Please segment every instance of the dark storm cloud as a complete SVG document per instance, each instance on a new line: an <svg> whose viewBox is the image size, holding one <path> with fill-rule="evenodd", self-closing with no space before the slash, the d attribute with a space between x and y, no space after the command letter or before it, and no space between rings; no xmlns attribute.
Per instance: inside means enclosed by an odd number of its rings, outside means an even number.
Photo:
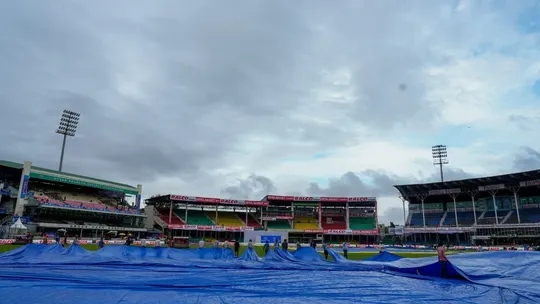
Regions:
<svg viewBox="0 0 540 304"><path fill-rule="evenodd" d="M68 141L64 170L87 174L111 177L148 182L160 175L176 176L186 179L200 171L218 167L226 153L237 146L247 134L262 134L308 141L315 145L343 145L352 137L348 129L291 119L291 114L312 108L312 87L319 85L320 71L351 67L353 82L363 97L354 104L343 107L354 117L351 123L359 123L358 118L373 117L359 122L366 125L389 126L407 120L420 109L424 94L417 73L422 67L419 49L401 50L401 60L385 49L403 35L398 25L396 32L387 25L388 21L405 22L393 13L378 21L376 15L390 13L383 6L375 6L370 14L360 7L327 5L323 2L302 2L233 1L236 5L212 1L184 2L170 1L159 7L141 2L76 2L3 2L0 6L0 44L1 54L0 91L3 108L0 118L8 129L1 152L7 158L17 160L31 159L39 165L56 168L61 138L53 133L62 110L68 108L82 113L77 137ZM360 29L368 26L383 26L377 37ZM378 89L377 83L383 79L388 85ZM406 80L407 90L396 89ZM351 41L349 33L361 35ZM359 18L358 12L368 17ZM399 43L405 43L406 35Z"/></svg>
<svg viewBox="0 0 540 304"><path fill-rule="evenodd" d="M172 17L168 10L151 9L130 7L123 17L113 16L110 11L123 7L60 3L31 6L2 4L3 34L0 43L4 52L1 77L4 108L2 121L14 128L4 140L11 143L25 138L27 143L10 145L3 154L16 160L32 159L41 166L56 167L59 137L53 133L62 109L68 108L82 113L77 137L68 142L65 170L82 171L86 174L96 174L105 169L112 169L116 175L138 180L151 180L160 174L190 175L205 166L212 167L227 150L236 143L239 134L249 132L248 126L260 116L275 116L294 107L294 92L291 75L299 75L294 62L298 60L295 50L300 48L302 39L293 38L307 35L297 17L283 6L272 7L275 16L253 4L224 13L222 8L197 5L190 9L170 10L180 12ZM121 92L122 82L128 82L147 73L151 74L142 81L133 84L142 96L127 96ZM289 27L289 35L282 35L275 27L274 17L279 17L281 26ZM134 16L147 15L148 23L134 21ZM251 26L237 22L240 15ZM25 123L16 117L25 117L31 122ZM26 156L19 153L26 149Z"/></svg>
<svg viewBox="0 0 540 304"><path fill-rule="evenodd" d="M513 169L521 171L526 171L540 169L540 152L536 150L529 147L522 147L520 152L516 154L513 163Z"/></svg>
<svg viewBox="0 0 540 304"><path fill-rule="evenodd" d="M322 187L315 183L311 183L307 191L310 195L323 196L399 196L397 190L393 187L394 185L405 184L433 182L437 182L440 178L438 174L432 174L426 178L420 179L412 177L400 176L386 172L371 170L367 170L359 173L348 172L336 179L329 179L328 187ZM445 168L445 180L455 180L473 177L472 175L460 169Z"/></svg>
<svg viewBox="0 0 540 304"><path fill-rule="evenodd" d="M52 168L57 167L62 137L54 133L62 110L66 108L82 113L76 137L68 140L64 170L82 174L134 183L150 183L160 177L174 177L189 183L226 166L228 155L241 149L247 137L258 138L270 137L291 145L264 149L275 157L298 147L321 150L330 146L338 148L360 140L356 129L369 129L370 134L417 122L428 125L437 112L427 99L422 72L434 60L440 60L431 48L432 40L456 31L450 24L447 31L437 32L441 7L433 2L417 1L412 4L397 4L393 1L345 1L338 4L321 1L161 1L159 6L145 1L79 1L45 2L5 1L0 3L0 119L4 127L3 143L0 147L2 158L18 161L33 160L36 165ZM357 185L384 194L388 186L370 186L347 174L330 188L312 191L353 193ZM224 193L250 197L267 188L262 181L252 181L229 189ZM339 91L351 88L351 100L338 104L318 92ZM387 185L399 178L382 173L365 171L375 184ZM342 70L346 71L347 84L322 77ZM434 33L424 32L432 24ZM312 118L325 118L324 123Z"/></svg>
<svg viewBox="0 0 540 304"><path fill-rule="evenodd" d="M393 185L419 183L437 182L440 176L434 173L426 178L419 179L409 176L399 176L391 173L373 170L367 170L359 173L348 172L337 178L329 178L327 187L322 187L316 183L309 183L308 187L303 193L299 192L288 192L283 194L294 195L335 196L398 196L399 194ZM276 189L274 182L268 177L253 174L245 179L238 180L239 185L224 188L222 192L231 197L237 198L254 199L258 198L252 194L281 193L280 189ZM460 169L446 168L445 171L446 180L456 180L470 178L475 176Z"/></svg>
<svg viewBox="0 0 540 304"><path fill-rule="evenodd" d="M277 190L272 180L267 177L253 174L245 179L239 179L237 185L227 187L222 190L222 194L227 197L231 198L240 199L251 199L258 200L262 199L265 195L273 193Z"/></svg>

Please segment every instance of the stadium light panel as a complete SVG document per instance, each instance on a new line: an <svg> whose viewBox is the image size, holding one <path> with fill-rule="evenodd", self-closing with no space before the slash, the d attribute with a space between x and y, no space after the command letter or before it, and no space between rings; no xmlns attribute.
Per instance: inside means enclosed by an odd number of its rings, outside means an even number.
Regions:
<svg viewBox="0 0 540 304"><path fill-rule="evenodd" d="M61 152L60 162L58 171L62 171L62 167L65 148L66 140L67 137L73 137L75 136L80 116L80 113L65 109L62 113L58 128L55 133L63 135L63 140Z"/></svg>
<svg viewBox="0 0 540 304"><path fill-rule="evenodd" d="M450 162L447 160L448 155L447 150L447 146L445 145L435 145L433 146L432 147L432 151L433 163L434 165L438 165L440 169L441 182L444 182L443 168L442 167Z"/></svg>

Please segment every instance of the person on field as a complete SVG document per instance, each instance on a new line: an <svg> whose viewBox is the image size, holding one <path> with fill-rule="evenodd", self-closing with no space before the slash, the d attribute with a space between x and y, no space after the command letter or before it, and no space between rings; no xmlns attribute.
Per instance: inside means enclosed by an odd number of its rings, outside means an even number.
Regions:
<svg viewBox="0 0 540 304"><path fill-rule="evenodd" d="M278 247L280 246L279 243L278 238L275 238L274 245L274 249L280 248Z"/></svg>
<svg viewBox="0 0 540 304"><path fill-rule="evenodd" d="M47 234L43 234L43 238L42 243L46 245L48 245L48 238Z"/></svg>
<svg viewBox="0 0 540 304"><path fill-rule="evenodd" d="M139 245L143 248L146 248L146 239L142 239L141 241L141 245Z"/></svg>
<svg viewBox="0 0 540 304"><path fill-rule="evenodd" d="M238 240L235 240L234 247L234 251L236 256L240 256L239 255L240 244Z"/></svg>
<svg viewBox="0 0 540 304"><path fill-rule="evenodd" d="M253 241L250 239L249 238L248 244L248 248L253 248Z"/></svg>
<svg viewBox="0 0 540 304"><path fill-rule="evenodd" d="M201 239L198 244L199 245L199 249L200 249L204 248L205 244L205 241L202 239Z"/></svg>
<svg viewBox="0 0 540 304"><path fill-rule="evenodd" d="M287 251L288 249L288 244L287 239L283 239L285 240L283 241L281 247L283 248L281 249Z"/></svg>
<svg viewBox="0 0 540 304"><path fill-rule="evenodd" d="M267 255L270 248L269 249L270 245L268 240L267 239L264 245L264 249L265 255Z"/></svg>
<svg viewBox="0 0 540 304"><path fill-rule="evenodd" d="M448 260L445 253L445 249L442 243L439 243L438 246L437 250L438 258L440 266L440 272L441 278L446 278L448 274L447 273L447 268Z"/></svg>
<svg viewBox="0 0 540 304"><path fill-rule="evenodd" d="M75 236L75 237L72 244L74 245L78 245L79 241L77 236Z"/></svg>
<svg viewBox="0 0 540 304"><path fill-rule="evenodd" d="M216 239L214 243L214 248L217 249L219 248L219 244L220 244L219 240Z"/></svg>
<svg viewBox="0 0 540 304"><path fill-rule="evenodd" d="M324 243L322 244L324 255L326 260L328 260L328 256L329 254L328 249L326 243Z"/></svg>
<svg viewBox="0 0 540 304"><path fill-rule="evenodd" d="M98 245L100 249L104 247L104 239L102 238L100 238L100 242L99 240Z"/></svg>
<svg viewBox="0 0 540 304"><path fill-rule="evenodd" d="M348 259L348 246L347 242L344 242L342 246L343 254L346 259Z"/></svg>
<svg viewBox="0 0 540 304"><path fill-rule="evenodd" d="M155 249L156 248L160 248L161 246L161 242L159 238L154 242Z"/></svg>
<svg viewBox="0 0 540 304"><path fill-rule="evenodd" d="M230 248L229 247L229 243L226 239L223 244L223 247L226 249Z"/></svg>

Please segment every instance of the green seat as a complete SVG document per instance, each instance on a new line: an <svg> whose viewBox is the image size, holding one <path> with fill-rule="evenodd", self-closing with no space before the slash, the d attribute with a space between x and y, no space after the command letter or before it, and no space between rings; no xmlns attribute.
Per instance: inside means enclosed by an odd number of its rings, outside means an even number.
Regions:
<svg viewBox="0 0 540 304"><path fill-rule="evenodd" d="M270 229L291 229L291 227L288 220L277 220L275 221L268 221L267 228Z"/></svg>
<svg viewBox="0 0 540 304"><path fill-rule="evenodd" d="M186 222L185 214L185 210L174 210L173 212L189 225L210 226L215 226L215 224L204 212L192 210L188 210L188 215L187 220Z"/></svg>
<svg viewBox="0 0 540 304"><path fill-rule="evenodd" d="M349 221L350 229L353 230L374 230L375 228L375 218L373 217L363 217L361 218L350 218Z"/></svg>

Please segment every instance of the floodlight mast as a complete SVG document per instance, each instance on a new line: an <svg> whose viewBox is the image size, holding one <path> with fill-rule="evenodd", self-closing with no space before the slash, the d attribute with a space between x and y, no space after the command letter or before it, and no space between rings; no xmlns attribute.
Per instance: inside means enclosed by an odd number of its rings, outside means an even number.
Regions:
<svg viewBox="0 0 540 304"><path fill-rule="evenodd" d="M68 110L64 110L56 133L63 135L63 141L62 145L61 152L59 167L58 171L61 172L62 170L63 162L66 140L68 136L73 137L75 136L80 115L80 113L75 112Z"/></svg>
<svg viewBox="0 0 540 304"><path fill-rule="evenodd" d="M441 182L444 182L443 168L443 164L444 165L448 164L447 146L445 145L434 145L436 146L432 146L432 150L433 162L434 165L438 165L440 170L440 174Z"/></svg>

